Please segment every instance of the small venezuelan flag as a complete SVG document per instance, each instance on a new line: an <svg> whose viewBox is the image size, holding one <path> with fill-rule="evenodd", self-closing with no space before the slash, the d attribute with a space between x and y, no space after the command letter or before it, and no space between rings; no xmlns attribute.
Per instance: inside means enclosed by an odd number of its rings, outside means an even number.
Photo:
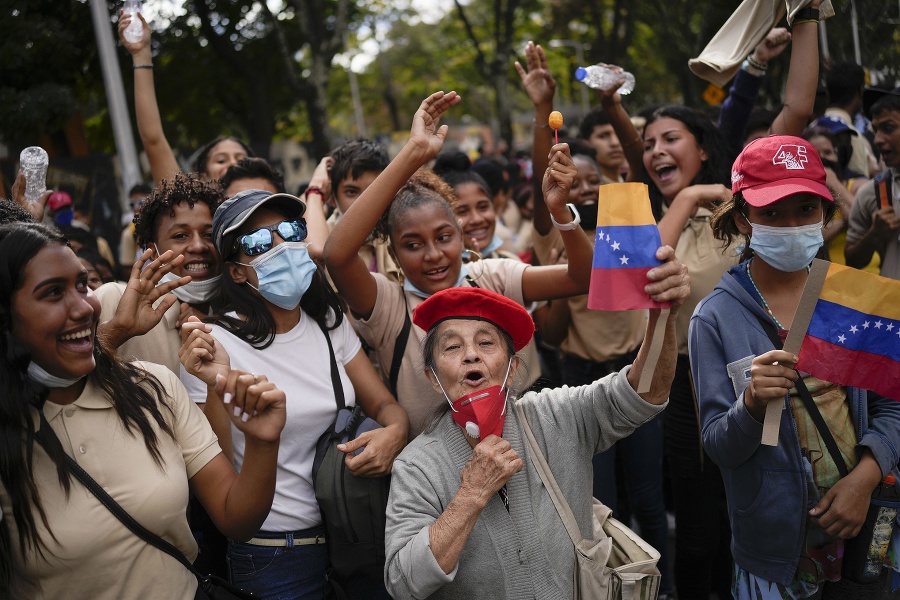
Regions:
<svg viewBox="0 0 900 600"><path fill-rule="evenodd" d="M798 355L797 369L834 384L847 385L870 390L889 398L900 400L900 282L837 264L829 264ZM816 294L816 289L804 291L804 301L808 295ZM827 263L820 266L816 260L813 267L824 269ZM809 286L814 278L811 272Z"/></svg>
<svg viewBox="0 0 900 600"><path fill-rule="evenodd" d="M650 269L663 264L655 256L661 240L650 206L647 185L639 183L602 184L599 194L597 225L588 302L589 309L612 311L668 307L670 303L659 303L652 300L643 288L650 283L646 275Z"/></svg>

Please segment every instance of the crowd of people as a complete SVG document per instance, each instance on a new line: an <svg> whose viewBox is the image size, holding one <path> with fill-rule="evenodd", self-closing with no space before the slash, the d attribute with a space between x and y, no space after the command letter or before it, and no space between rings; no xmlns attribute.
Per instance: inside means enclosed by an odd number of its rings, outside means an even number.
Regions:
<svg viewBox="0 0 900 600"><path fill-rule="evenodd" d="M887 565L872 584L842 578L832 559L862 528L875 489L889 473L900 475L900 401L796 371L797 356L783 349L814 257L900 279L900 92L867 87L861 66L835 63L819 74L818 0L812 0L790 31L777 26L749 54L717 115L681 105L654 106L630 116L616 87L598 92L598 107L556 139L548 124L557 86L541 45L529 42L517 71L535 113L530 157L471 157L448 147L446 117L466 101L453 91L431 93L414 113L408 140L394 157L370 139L347 140L323 159L296 195L286 189L281 174L240 139L219 136L200 149L190 171L183 172L166 138L154 91L150 29L135 43L121 36L131 17L119 19L120 40L134 60L135 115L154 184L128 190L133 216L113 245L92 234L65 191L48 191L35 203L25 202L23 174L0 206L0 472L0 598L206 598L193 573L125 527L101 500L74 479L75 462L139 523L171 544L202 572L217 574L258 598L330 598L336 581L347 598L573 598L575 559L570 536L537 472L525 433L535 437L585 538L592 538L592 497L598 497L660 553L660 599L781 600L893 597ZM383 536L383 577L335 575L313 473L318 440L335 419L336 401L360 409L380 426L338 447L352 477L391 477ZM587 308L602 185L644 183L662 242L642 293L670 309L598 311ZM784 103L776 112L755 107L766 69L791 46ZM761 445L766 406L783 402L778 445ZM833 434L840 460L825 448Z"/></svg>

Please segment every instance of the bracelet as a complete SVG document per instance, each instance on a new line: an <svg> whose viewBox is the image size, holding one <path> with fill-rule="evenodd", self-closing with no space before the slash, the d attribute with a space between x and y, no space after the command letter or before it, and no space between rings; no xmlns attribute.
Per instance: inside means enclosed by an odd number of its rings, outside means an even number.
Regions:
<svg viewBox="0 0 900 600"><path fill-rule="evenodd" d="M747 64L757 70L761 71L765 71L768 69L768 65L760 62L754 58L752 53L747 56L746 61Z"/></svg>
<svg viewBox="0 0 900 600"><path fill-rule="evenodd" d="M132 69L153 69L153 64L134 64Z"/></svg>
<svg viewBox="0 0 900 600"><path fill-rule="evenodd" d="M820 14L819 9L815 8L807 7L797 11L794 16L794 20L792 26L796 25L800 23L813 21L818 22L820 18Z"/></svg>
<svg viewBox="0 0 900 600"><path fill-rule="evenodd" d="M556 228L561 231L568 231L576 229L581 222L581 218L579 213L574 205L570 203L566 205L572 214L573 218L571 222L562 224L556 221L553 217L552 212L550 215L551 221Z"/></svg>
<svg viewBox="0 0 900 600"><path fill-rule="evenodd" d="M795 20L793 24L793 28L794 27L800 24L807 23L814 23L818 24L819 20L817 19L807 19L805 20Z"/></svg>
<svg viewBox="0 0 900 600"><path fill-rule="evenodd" d="M550 128L550 127L549 123L544 124L540 124L535 120L533 120L533 125L534 127L545 128Z"/></svg>
<svg viewBox="0 0 900 600"><path fill-rule="evenodd" d="M322 189L316 186L309 186L306 190L304 195L317 194L321 197L322 201L325 201L325 195Z"/></svg>

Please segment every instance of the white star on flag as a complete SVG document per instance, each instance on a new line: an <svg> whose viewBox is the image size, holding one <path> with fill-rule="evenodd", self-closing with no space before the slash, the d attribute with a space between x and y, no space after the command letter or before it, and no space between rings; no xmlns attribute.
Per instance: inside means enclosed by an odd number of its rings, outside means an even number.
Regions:
<svg viewBox="0 0 900 600"><path fill-rule="evenodd" d="M868 321L866 321L863 323L863 327L864 329L868 329L870 324Z"/></svg>
<svg viewBox="0 0 900 600"><path fill-rule="evenodd" d="M614 250L618 250L620 246L620 244L619 243L614 241L612 244L612 249Z"/></svg>
<svg viewBox="0 0 900 600"><path fill-rule="evenodd" d="M843 344L846 340L846 338L843 334L838 337L838 341Z"/></svg>
<svg viewBox="0 0 900 600"><path fill-rule="evenodd" d="M607 234L606 233L605 238L608 243L610 240L611 239L609 234Z"/></svg>
<svg viewBox="0 0 900 600"><path fill-rule="evenodd" d="M887 331L889 331L889 332L893 330L894 326L892 323L889 323L886 327Z"/></svg>
<svg viewBox="0 0 900 600"><path fill-rule="evenodd" d="M854 325L852 325L850 329L850 332L855 334L856 333L860 330Z"/></svg>
<svg viewBox="0 0 900 600"><path fill-rule="evenodd" d="M882 323L880 320L875 323L875 327L878 329L881 329L882 325Z"/></svg>
<svg viewBox="0 0 900 600"><path fill-rule="evenodd" d="M620 259L621 263L624 265L628 264L628 262L629 258L627 256L623 255Z"/></svg>

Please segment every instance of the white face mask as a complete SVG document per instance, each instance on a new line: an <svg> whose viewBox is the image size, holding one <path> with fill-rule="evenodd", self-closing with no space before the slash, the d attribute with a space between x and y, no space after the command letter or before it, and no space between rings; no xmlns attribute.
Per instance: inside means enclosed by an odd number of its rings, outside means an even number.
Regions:
<svg viewBox="0 0 900 600"><path fill-rule="evenodd" d="M774 268L784 272L796 272L808 267L823 244L822 221L809 225L793 227L773 227L753 223L748 220L751 226L750 248L763 260Z"/></svg>
<svg viewBox="0 0 900 600"><path fill-rule="evenodd" d="M215 296L222 275L218 275L206 280L200 281L192 281L185 285L175 289L171 292L181 301L190 304L200 304L208 302ZM160 280L160 284L180 279L180 277L170 272L164 275Z"/></svg>
<svg viewBox="0 0 900 600"><path fill-rule="evenodd" d="M27 368L27 374L28 378L49 388L67 388L78 382L81 378L70 379L62 378L53 375L32 361Z"/></svg>

